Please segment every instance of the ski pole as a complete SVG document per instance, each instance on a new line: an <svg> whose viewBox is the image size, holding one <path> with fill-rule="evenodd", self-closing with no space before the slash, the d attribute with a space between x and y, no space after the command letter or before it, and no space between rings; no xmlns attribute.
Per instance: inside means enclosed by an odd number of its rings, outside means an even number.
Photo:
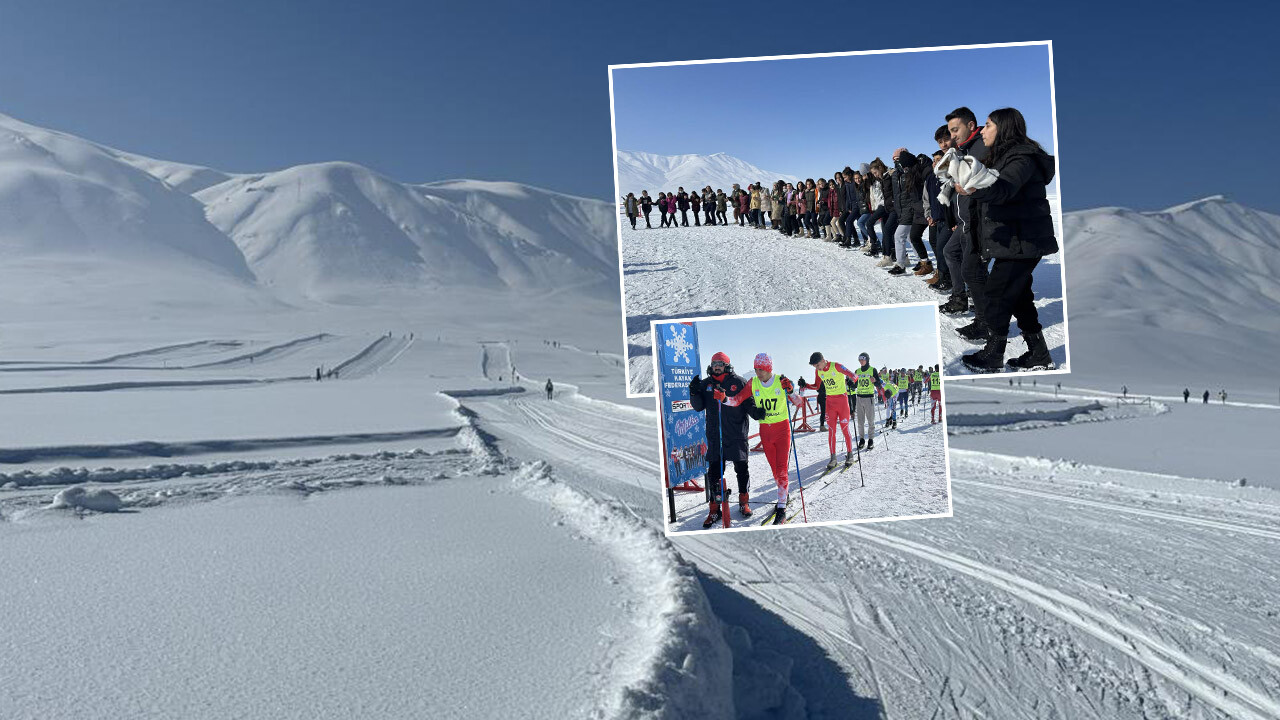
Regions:
<svg viewBox="0 0 1280 720"><path fill-rule="evenodd" d="M881 433L884 444L886 450L890 450L887 446L887 430ZM876 425L879 426L878 412L878 408L875 408L873 404L873 415L876 419ZM874 426L873 429L872 436L874 437L875 432L876 428Z"/></svg>
<svg viewBox="0 0 1280 720"><path fill-rule="evenodd" d="M860 451L861 442L855 443L855 453L857 457L857 461L859 468L861 487L865 487L865 478L861 464ZM857 417L857 399L862 396L855 396L854 410L855 432L858 428ZM874 423L872 429L872 433L874 436Z"/></svg>
<svg viewBox="0 0 1280 720"><path fill-rule="evenodd" d="M726 462L724 456L723 447L722 401L717 400L717 411L718 439L720 446L720 456L721 464L720 485L722 520L724 527L729 527L730 519L727 486L727 479L725 476Z"/></svg>
<svg viewBox="0 0 1280 720"><path fill-rule="evenodd" d="M798 459L798 454L796 448L794 434L791 430L791 423L792 421L789 400L786 405L788 414L788 429L794 458L795 458L797 470L797 482L802 502L802 515L805 523L807 523L807 509L805 505L803 486L800 473L800 465Z"/></svg>

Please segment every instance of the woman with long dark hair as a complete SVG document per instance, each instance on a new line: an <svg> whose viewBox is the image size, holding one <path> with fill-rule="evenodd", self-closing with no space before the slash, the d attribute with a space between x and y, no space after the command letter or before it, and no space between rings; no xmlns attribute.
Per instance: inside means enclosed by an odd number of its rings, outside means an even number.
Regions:
<svg viewBox="0 0 1280 720"><path fill-rule="evenodd" d="M961 358L966 365L982 373L1003 370L1005 348L1011 317L1016 318L1028 350L1019 357L1009 360L1008 366L1016 370L1054 367L1042 332L1032 290L1032 274L1041 257L1058 252L1050 208L1044 188L1055 176L1055 161L1040 145L1027 136L1025 118L1016 108L1001 108L990 113L981 138L988 149L984 163L1000 175L993 185L967 193L957 187L957 192L967 195L976 203L977 241L983 263L994 260L984 291L987 304L986 319L989 332L984 349Z"/></svg>

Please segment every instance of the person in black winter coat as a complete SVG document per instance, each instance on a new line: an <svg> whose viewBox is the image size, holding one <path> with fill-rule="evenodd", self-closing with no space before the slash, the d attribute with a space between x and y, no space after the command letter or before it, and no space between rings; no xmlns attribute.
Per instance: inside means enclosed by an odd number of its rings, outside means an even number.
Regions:
<svg viewBox="0 0 1280 720"><path fill-rule="evenodd" d="M983 263L994 260L984 291L989 335L984 350L964 358L967 365L987 371L1002 369L1005 345L1011 317L1015 317L1029 350L1008 363L1017 370L1052 364L1041 330L1032 290L1032 274L1041 257L1057 253L1058 247L1045 188L1055 175L1055 161L1036 142L1027 137L1025 119L1015 108L1002 108L991 113L983 130L984 141L990 148L985 164L1000 174L995 184L968 194L974 214L979 252Z"/></svg>
<svg viewBox="0 0 1280 720"><path fill-rule="evenodd" d="M690 208L690 204L688 194L684 191L683 187L679 187L677 197L677 206L681 214L681 226L686 227L688 226L687 212Z"/></svg>
<svg viewBox="0 0 1280 720"><path fill-rule="evenodd" d="M711 493L709 515L703 527L709 527L721 519L719 497L724 463L732 463L736 475L739 496L749 493L748 435L749 431L748 417L763 419L764 413L756 408L754 400L750 399L736 406L722 405L726 397L737 396L748 383L735 373L727 355L717 352L707 368L708 377L694 376L689 385L690 403L694 411L706 413L707 460L709 467L706 486Z"/></svg>

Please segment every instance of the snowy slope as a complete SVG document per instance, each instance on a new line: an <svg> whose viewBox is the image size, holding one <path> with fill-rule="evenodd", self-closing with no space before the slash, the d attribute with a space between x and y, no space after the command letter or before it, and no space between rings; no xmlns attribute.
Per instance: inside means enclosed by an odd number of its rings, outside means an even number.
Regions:
<svg viewBox="0 0 1280 720"><path fill-rule="evenodd" d="M269 285L287 295L328 298L346 294L376 292L389 285L435 289L461 286L543 292L568 287L588 287L598 294L608 292L615 265L610 261L613 218L606 203L563 195L509 183L458 182L421 186L400 183L355 164L334 162L299 166L268 174L237 176L195 194L207 207L209 219L237 242L256 273Z"/></svg>
<svg viewBox="0 0 1280 720"><path fill-rule="evenodd" d="M199 202L94 144L66 134L43 129L0 115L0 254L8 261L36 258L80 258L196 269L237 281L250 281L254 278L237 246L206 220Z"/></svg>
<svg viewBox="0 0 1280 720"><path fill-rule="evenodd" d="M1185 386L1229 387L1235 392L1247 391L1243 380L1266 383L1265 398L1274 399L1274 359L1280 352L1280 333L1275 332L1280 311L1280 217L1246 208L1217 195L1159 212L1136 212L1115 207L1068 213L1065 220L1071 269L1069 277L1074 357L1079 358L1078 371L1109 386L1127 382L1131 388L1168 394ZM1129 371L1122 377L1116 374L1115 365Z"/></svg>
<svg viewBox="0 0 1280 720"><path fill-rule="evenodd" d="M669 156L643 152L619 150L617 154L619 194L624 196L628 192L634 192L638 197L642 190L648 190L650 195L656 198L659 191L674 191L679 187L690 190L708 185L727 191L736 183L743 187L752 183L759 182L767 186L780 179L795 183L799 178L787 174L763 170L741 159L722 153L708 155L690 154Z"/></svg>

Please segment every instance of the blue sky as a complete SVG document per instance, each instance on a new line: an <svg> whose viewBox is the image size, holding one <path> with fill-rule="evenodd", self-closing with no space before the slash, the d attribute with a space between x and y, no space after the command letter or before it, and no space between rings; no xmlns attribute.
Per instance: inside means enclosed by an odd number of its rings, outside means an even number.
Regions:
<svg viewBox="0 0 1280 720"><path fill-rule="evenodd" d="M458 177L519 181L603 200L613 197L607 66L613 64L1053 39L1064 209L1111 205L1156 209L1219 192L1250 206L1280 212L1265 158L1280 100L1273 88L1280 49L1264 35L1280 19L1275 4L1227 2L1132 6L1111 2L1001 6L948 3L830 3L790 14L774 3L743 2L699 11L692 6L563 3L281 2L270 0L205 3L6 0L0 7L0 112L134 152L237 171L269 170L306 162L348 159L407 182ZM831 77L826 94L807 98L768 87L716 88L720 97L755 95L760 103L788 106L794 120L830 133L861 125L905 96L958 91L972 107L992 67L958 67L924 87L863 77ZM823 101L844 94L864 99L854 119L835 118ZM675 87L668 98L693 103L705 90Z"/></svg>
<svg viewBox="0 0 1280 720"><path fill-rule="evenodd" d="M768 171L807 177L829 177L843 166L867 162L878 156L891 166L893 149L905 146L915 154L937 151L933 136L949 111L967 105L983 122L988 111L1010 106L1020 109L1027 121L1029 135L1054 154L1049 53L1047 45L735 62L616 69L613 73L617 148L668 155L725 152ZM987 67L985 82L976 87L936 82L940 71L954 67ZM783 87L792 98L813 98L816 115L808 118L794 103L762 102L762 89ZM864 78L864 92L842 92L840 79ZM744 178L744 184L758 179L769 183L771 178ZM700 88L714 88L714 92L696 92ZM913 90L897 93L898 86Z"/></svg>
<svg viewBox="0 0 1280 720"><path fill-rule="evenodd" d="M844 363L851 368L857 365L857 354L867 352L876 367L914 367L938 363L938 337L934 310L930 305L782 315L753 318L719 319L695 322L699 340L700 366L705 369L714 353L720 351L728 354L738 374L747 379L753 375L753 359L758 352L767 352L773 360L775 373L783 373L795 381L802 374L811 382L814 372L807 362L812 352L819 351L828 359Z"/></svg>

